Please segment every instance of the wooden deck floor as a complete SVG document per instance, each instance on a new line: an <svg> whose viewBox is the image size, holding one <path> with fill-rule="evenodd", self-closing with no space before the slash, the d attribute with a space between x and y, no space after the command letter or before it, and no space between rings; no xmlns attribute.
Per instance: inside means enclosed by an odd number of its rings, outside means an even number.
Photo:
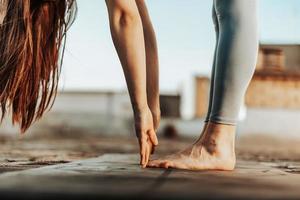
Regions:
<svg viewBox="0 0 300 200"><path fill-rule="evenodd" d="M0 167L0 196L6 199L20 198L25 199L51 199L59 197L63 199L115 199L119 198L126 199L300 199L300 156L299 141L276 139L268 137L251 137L238 139L237 146L238 161L236 169L232 172L210 171L193 172L181 170L141 169L138 164L137 144L134 138L108 138L96 136L89 136L78 138L37 138L21 140L0 139L1 146ZM161 139L156 154L166 154L181 149L192 141L186 140L169 140Z"/></svg>

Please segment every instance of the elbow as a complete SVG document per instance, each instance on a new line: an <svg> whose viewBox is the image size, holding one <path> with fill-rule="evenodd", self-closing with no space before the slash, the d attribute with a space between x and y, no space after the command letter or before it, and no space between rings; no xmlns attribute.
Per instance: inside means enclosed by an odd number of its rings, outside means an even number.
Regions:
<svg viewBox="0 0 300 200"><path fill-rule="evenodd" d="M122 12L120 17L119 20L119 24L122 26L134 26L140 24L141 24L141 20L139 14L134 12L133 13L131 12Z"/></svg>
<svg viewBox="0 0 300 200"><path fill-rule="evenodd" d="M142 24L141 21L139 14L139 13L133 11L123 10L119 10L119 12L113 16L111 20L112 24L116 27L124 28L131 27L129 28L133 27L138 26Z"/></svg>

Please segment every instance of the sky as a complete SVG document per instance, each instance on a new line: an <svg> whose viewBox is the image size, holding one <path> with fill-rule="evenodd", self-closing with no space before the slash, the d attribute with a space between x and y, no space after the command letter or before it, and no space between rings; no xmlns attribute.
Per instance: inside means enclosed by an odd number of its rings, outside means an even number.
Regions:
<svg viewBox="0 0 300 200"><path fill-rule="evenodd" d="M213 24L211 17L212 0L146 0L152 21L156 32L158 43L160 63L160 88L163 93L179 93L188 98L182 100L187 104L192 104L193 86L194 75L210 75L215 39ZM78 6L78 14L75 22L68 33L66 49L60 85L60 90L106 90L121 91L126 89L125 81L119 61L111 39L105 2L104 0L77 0ZM263 43L279 43L300 44L300 0L259 0L259 15L260 41Z"/></svg>

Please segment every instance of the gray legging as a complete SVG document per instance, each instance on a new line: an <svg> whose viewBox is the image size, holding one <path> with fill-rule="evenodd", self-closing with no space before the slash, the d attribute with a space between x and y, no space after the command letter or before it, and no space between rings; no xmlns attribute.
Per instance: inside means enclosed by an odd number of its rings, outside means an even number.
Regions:
<svg viewBox="0 0 300 200"><path fill-rule="evenodd" d="M207 117L206 118L206 122L211 121L211 122L234 125L236 124L240 108L243 102L246 90L254 72L257 57L258 47L257 8L257 0L214 0L213 5L213 20L215 25L216 35L216 43L211 80L210 97Z"/></svg>

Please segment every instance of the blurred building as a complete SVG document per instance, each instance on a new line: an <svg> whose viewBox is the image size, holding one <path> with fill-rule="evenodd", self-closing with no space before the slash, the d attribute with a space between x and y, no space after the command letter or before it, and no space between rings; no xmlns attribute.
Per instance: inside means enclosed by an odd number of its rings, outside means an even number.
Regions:
<svg viewBox="0 0 300 200"><path fill-rule="evenodd" d="M133 129L132 122L132 111L128 93L124 91L117 92L107 91L97 91L93 92L89 91L60 91L58 94L52 109L39 120L30 127L28 135L34 135L35 133L39 135L46 134L58 134L62 135L66 134L70 134L74 135L79 134L117 134L122 135L131 134ZM0 134L10 134L18 131L17 127L12 126L9 115L0 126Z"/></svg>
<svg viewBox="0 0 300 200"><path fill-rule="evenodd" d="M201 118L205 116L207 112L208 107L209 93L210 84L210 80L208 77L198 76L200 77L196 77L196 90L195 99L196 97L195 106L195 117L197 118Z"/></svg>
<svg viewBox="0 0 300 200"><path fill-rule="evenodd" d="M179 95L171 95L163 94L161 95L160 96L160 103L161 115L162 117L171 118L180 118L180 112L181 96Z"/></svg>
<svg viewBox="0 0 300 200"><path fill-rule="evenodd" d="M256 71L246 93L246 99L245 99L247 107L265 108L263 107L272 108L300 108L300 45L261 45L259 53Z"/></svg>

